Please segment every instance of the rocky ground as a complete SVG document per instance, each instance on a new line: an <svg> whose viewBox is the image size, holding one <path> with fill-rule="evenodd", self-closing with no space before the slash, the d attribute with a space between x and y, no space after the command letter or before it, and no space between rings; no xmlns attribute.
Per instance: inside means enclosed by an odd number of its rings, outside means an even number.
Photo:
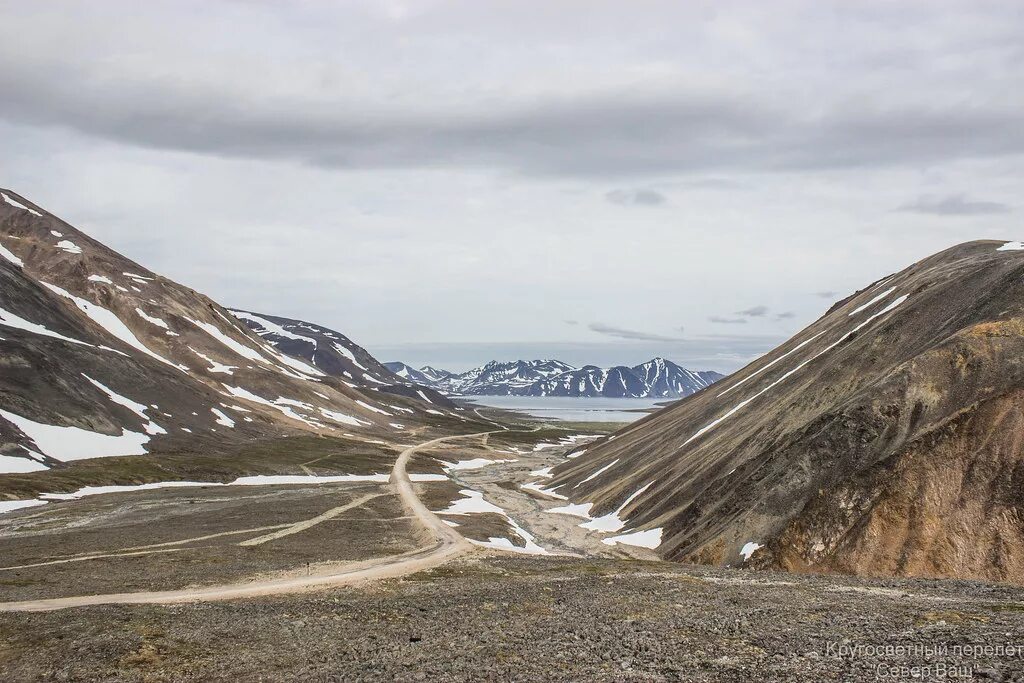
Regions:
<svg viewBox="0 0 1024 683"><path fill-rule="evenodd" d="M0 679L23 681L261 681L709 681L1022 680L1024 663L1016 650L1024 644L1024 590L988 584L913 580L882 581L690 567L654 562L491 556L480 553L439 569L399 580L304 595L195 605L94 607L57 612L0 615Z"/></svg>
<svg viewBox="0 0 1024 683"><path fill-rule="evenodd" d="M409 468L422 473L445 473L447 480L416 484L416 494L430 510L443 511L469 488L503 512L440 515L468 538L481 542L498 535L522 546L515 529L526 530L549 555L519 555L479 547L434 570L366 584L240 600L169 605L103 605L44 612L0 612L0 681L507 681L707 681L1024 680L1024 589L968 581L880 580L687 566L656 561L649 550L601 544L601 535L579 528L580 518L546 512L563 502L521 487L525 482L550 481L535 473L565 459L566 431L539 430L468 437L415 454ZM207 586L328 568L353 561L402 553L424 542L389 485L373 482L249 487L236 486L135 491L53 503L0 516L0 602L99 593ZM356 462L333 444L291 444L277 468L334 475ZM389 456L373 451L361 469L384 470ZM247 466L263 471L279 458L268 453ZM60 487L73 490L82 473L70 473ZM465 463L479 458L504 461L474 468Z"/></svg>

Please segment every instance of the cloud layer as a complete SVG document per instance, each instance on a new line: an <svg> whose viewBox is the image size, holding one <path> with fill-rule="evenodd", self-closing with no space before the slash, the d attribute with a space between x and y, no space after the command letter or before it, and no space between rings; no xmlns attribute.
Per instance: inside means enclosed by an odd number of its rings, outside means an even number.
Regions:
<svg viewBox="0 0 1024 683"><path fill-rule="evenodd" d="M1024 179L1024 73L1020 68L1024 15L1013 0L928 2L703 2L572 0L539 4L463 0L310 2L92 2L0 3L0 184L18 191L140 262L232 305L313 320L335 327L375 350L449 347L475 359L478 350L578 349L580 362L636 362L655 353L719 370L733 370L820 315L833 301L940 249L971 239L1019 239L1019 189Z"/></svg>

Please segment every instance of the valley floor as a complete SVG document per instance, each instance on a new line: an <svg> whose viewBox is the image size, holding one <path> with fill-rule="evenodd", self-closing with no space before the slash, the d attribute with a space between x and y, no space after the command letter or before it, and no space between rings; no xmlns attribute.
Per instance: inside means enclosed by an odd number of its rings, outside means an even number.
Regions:
<svg viewBox="0 0 1024 683"><path fill-rule="evenodd" d="M799 576L681 566L659 562L645 549L604 543L600 534L579 528L580 518L547 511L565 503L521 486L545 479L536 473L564 459L563 453L594 426L513 425L513 432L483 423L492 433L462 434L437 443L435 434L408 434L406 443L301 441L232 456L228 472L211 458L167 458L179 478L221 484L112 493L54 502L0 516L0 603L76 605L85 596L108 595L99 602L122 602L117 595L168 590L185 599L229 595L240 587L259 597L178 604L102 604L36 612L0 612L0 680L270 680L788 680L941 680L1024 677L1024 589L965 582L908 580L872 581L843 577ZM106 478L159 481L136 461L111 459L52 476L10 479L8 490L25 491L56 483L65 491ZM393 578L293 592L319 577L334 577L369 564L390 568ZM433 569L402 562L420 548L433 553ZM282 468L247 485L226 485L242 475L264 474L269 466ZM930 665L915 676L902 666ZM405 466L415 475L401 486ZM344 480L353 471L369 480ZM416 503L439 516L419 513ZM990 647L965 652L962 645ZM514 544L519 554L499 549Z"/></svg>
<svg viewBox="0 0 1024 683"><path fill-rule="evenodd" d="M662 563L477 554L411 577L311 594L170 606L101 606L55 612L0 614L0 679L9 680L207 681L211 680L408 681L550 680L561 681L715 681L1018 680L1024 673L1019 651L1024 635L1024 590L981 584L911 580L879 581L687 567ZM1002 651L1006 646L1019 649L1011 656Z"/></svg>

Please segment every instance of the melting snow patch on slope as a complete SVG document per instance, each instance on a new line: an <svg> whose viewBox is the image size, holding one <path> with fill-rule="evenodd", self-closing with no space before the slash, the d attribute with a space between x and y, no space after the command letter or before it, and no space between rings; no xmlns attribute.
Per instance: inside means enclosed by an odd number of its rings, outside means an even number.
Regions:
<svg viewBox="0 0 1024 683"><path fill-rule="evenodd" d="M28 212L37 216L42 217L41 213L11 198L5 193L0 193L0 195L6 203L17 208Z"/></svg>
<svg viewBox="0 0 1024 683"><path fill-rule="evenodd" d="M188 346L189 350L190 350L202 359L209 363L211 367L207 368L207 372L214 373L219 373L233 375L233 370L239 366L229 366L218 362L206 355Z"/></svg>
<svg viewBox="0 0 1024 683"><path fill-rule="evenodd" d="M88 281L93 282L97 282L107 284L114 284L112 280L105 276L93 274L88 276Z"/></svg>
<svg viewBox="0 0 1024 683"><path fill-rule="evenodd" d="M560 507L552 508L545 511L549 513L562 514L580 517L588 520L591 519L590 513L593 503L583 503L579 504L570 504Z"/></svg>
<svg viewBox="0 0 1024 683"><path fill-rule="evenodd" d="M495 513L504 517L515 533L525 542L525 546L515 546L508 538L492 537L486 542L469 539L471 543L480 546L528 554L547 555L548 551L536 544L534 537L521 527L501 508L483 499L483 494L471 489L463 489L459 492L465 497L454 501L446 510L440 511L434 514L464 515L478 513Z"/></svg>
<svg viewBox="0 0 1024 683"><path fill-rule="evenodd" d="M1024 250L1024 242L1018 241L1010 241L997 248L996 251L1005 251L1020 250Z"/></svg>
<svg viewBox="0 0 1024 683"><path fill-rule="evenodd" d="M301 407L307 409L313 409L310 405L302 402L280 397L273 402L255 394L243 388L222 384L228 392L237 397L241 398L273 408L281 412L288 417L307 424L316 428L322 427L322 425L295 412L290 406Z"/></svg>
<svg viewBox="0 0 1024 683"><path fill-rule="evenodd" d="M57 248L64 250L66 252L74 254L82 254L82 249L74 243L69 240L61 240L56 244Z"/></svg>
<svg viewBox="0 0 1024 683"><path fill-rule="evenodd" d="M179 336L176 332L171 331L167 323L161 319L147 314L142 309L137 307L135 310L137 314L148 322L165 330L165 333L170 336Z"/></svg>
<svg viewBox="0 0 1024 683"><path fill-rule="evenodd" d="M443 465L443 469L447 472L461 470L468 470L477 469L491 465L505 463L516 462L516 460L493 460L482 458L473 458L475 459L459 461L453 463L445 461L441 461Z"/></svg>
<svg viewBox="0 0 1024 683"><path fill-rule="evenodd" d="M619 516L630 503L650 487L654 482L650 482L632 494L613 512L580 525L582 528L604 532L612 532L619 531L625 527L626 521L621 519Z"/></svg>
<svg viewBox="0 0 1024 683"><path fill-rule="evenodd" d="M549 490L544 488L541 482L533 482L525 483L520 485L520 489L533 491L542 495L561 500L568 500L568 497L554 492L554 489Z"/></svg>
<svg viewBox="0 0 1024 683"><path fill-rule="evenodd" d="M0 307L0 325L62 340L73 343L92 347L93 345L86 342L68 337L52 331L41 325L26 320Z"/></svg>
<svg viewBox="0 0 1024 683"><path fill-rule="evenodd" d="M47 501L43 500L30 499L28 500L0 500L0 514L14 511L20 509L45 505Z"/></svg>
<svg viewBox="0 0 1024 683"><path fill-rule="evenodd" d="M652 529L639 531L602 539L602 543L608 545L616 545L617 543L650 549L656 549L661 543L663 529L659 527Z"/></svg>
<svg viewBox="0 0 1024 683"><path fill-rule="evenodd" d="M319 410L323 416L333 421L343 424L347 424L353 426L368 425L372 423L363 421L346 414L320 407Z"/></svg>
<svg viewBox="0 0 1024 683"><path fill-rule="evenodd" d="M0 255L7 260L20 268L23 268L24 264L22 260L2 245L0 245Z"/></svg>
<svg viewBox="0 0 1024 683"><path fill-rule="evenodd" d="M735 405L724 414L704 426L685 440L682 444L684 446L715 427L756 399L783 381L791 376L816 359L830 351L844 341L876 319L890 312L902 304L908 299L908 295L903 295L873 314L835 341L802 362L792 369L788 371L756 393Z"/></svg>
<svg viewBox="0 0 1024 683"><path fill-rule="evenodd" d="M112 335L128 345L161 362L184 372L188 371L187 367L175 364L148 349L114 313L106 309L74 295L59 287L42 281L43 285L59 295L69 299L94 322Z"/></svg>
<svg viewBox="0 0 1024 683"><path fill-rule="evenodd" d="M268 365L270 361L255 350L237 341L224 333L214 324L196 320L189 318L185 318L190 322L204 331L236 354L244 358Z"/></svg>
<svg viewBox="0 0 1024 683"><path fill-rule="evenodd" d="M895 291L896 287L894 286L881 293L862 305L856 308L847 315L852 316L858 314L876 303L887 297Z"/></svg>
<svg viewBox="0 0 1024 683"><path fill-rule="evenodd" d="M215 482L168 481L134 485L123 485L89 486L83 487L72 493L51 493L41 494L41 498L48 500L75 500L90 496L114 493L120 493L167 488L188 487L199 487L222 486L226 484Z"/></svg>
<svg viewBox="0 0 1024 683"><path fill-rule="evenodd" d="M16 457L12 456L0 455L0 474L13 473L24 473L44 470L48 469L45 465L30 458ZM1 506L3 501L0 501Z"/></svg>
<svg viewBox="0 0 1024 683"><path fill-rule="evenodd" d="M761 373L765 371L819 337L824 333L824 331L816 334L799 344L792 349L748 375L738 382L718 394L718 396L723 396L730 392Z"/></svg>
<svg viewBox="0 0 1024 683"><path fill-rule="evenodd" d="M146 413L149 407L131 400L115 392L105 385L82 373L83 377L108 396L111 401L126 408L138 416L145 421L144 429L147 434L153 435L166 434L166 430L151 420Z"/></svg>
<svg viewBox="0 0 1024 683"><path fill-rule="evenodd" d="M230 418L225 414L221 411L216 408L211 408L211 412L215 415L217 419L215 421L216 423L226 427L233 428L235 425L235 421Z"/></svg>
<svg viewBox="0 0 1024 683"><path fill-rule="evenodd" d="M618 458L613 461L607 465L599 469L593 473L585 479L576 484L574 488L579 486L587 482L592 480L601 474L615 465L619 460Z"/></svg>
<svg viewBox="0 0 1024 683"><path fill-rule="evenodd" d="M282 326L267 319L251 313L233 310L229 310L230 314L237 318L255 323L264 329L264 332L256 332L261 335L267 334L278 336L311 344L314 348L318 347L316 339L304 335L300 335L288 330Z"/></svg>
<svg viewBox="0 0 1024 683"><path fill-rule="evenodd" d="M11 422L36 444L42 453L64 462L88 458L133 455L141 455L147 452L144 446L150 439L150 435L122 429L121 435L115 436L103 434L71 426L62 426L40 423L4 410L0 409L0 415Z"/></svg>
<svg viewBox="0 0 1024 683"><path fill-rule="evenodd" d="M359 370L367 371L367 368L360 364L353 353L346 347L339 343L336 342L332 344L336 351L352 362Z"/></svg>
<svg viewBox="0 0 1024 683"><path fill-rule="evenodd" d="M753 541L749 541L740 549L740 554L745 562L749 560L753 554L763 546Z"/></svg>
<svg viewBox="0 0 1024 683"><path fill-rule="evenodd" d="M361 400L354 401L359 405L371 411L385 415L390 416L392 414L372 405Z"/></svg>

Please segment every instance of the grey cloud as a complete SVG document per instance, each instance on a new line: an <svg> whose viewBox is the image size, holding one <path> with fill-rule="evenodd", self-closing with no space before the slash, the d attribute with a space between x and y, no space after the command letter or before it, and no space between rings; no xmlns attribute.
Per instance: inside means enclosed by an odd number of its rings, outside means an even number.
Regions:
<svg viewBox="0 0 1024 683"><path fill-rule="evenodd" d="M743 310L737 312L736 315L747 317L762 317L766 315L769 310L767 306L762 305L759 305Z"/></svg>
<svg viewBox="0 0 1024 683"><path fill-rule="evenodd" d="M590 88L587 93L538 97L510 94L503 100L489 103L457 102L446 106L444 97L425 97L423 105L369 103L339 90L309 88L284 94L243 88L225 74L222 81L151 72L143 79L111 69L107 60L48 55L46 59L0 50L0 118L18 124L69 128L84 134L143 147L194 152L233 158L281 160L339 169L410 168L497 168L537 175L606 176L733 171L751 172L838 169L920 164L977 157L1001 157L1024 153L1024 132L1015 103L933 107L918 103L824 104L810 114L806 106L764 94L681 87L636 88L612 85ZM661 195L651 190L624 190L609 201L650 205Z"/></svg>
<svg viewBox="0 0 1024 683"><path fill-rule="evenodd" d="M684 341L683 337L676 337L643 332L611 326L596 322L591 324L587 327L592 331L609 336L623 339L645 341L667 342L680 341Z"/></svg>
<svg viewBox="0 0 1024 683"><path fill-rule="evenodd" d="M579 325L579 321L567 319L567 320L563 321L568 325L574 326Z"/></svg>
<svg viewBox="0 0 1024 683"><path fill-rule="evenodd" d="M708 319L710 322L720 324L746 324L747 320L744 318L730 318L719 316L710 316Z"/></svg>
<svg viewBox="0 0 1024 683"><path fill-rule="evenodd" d="M823 291L814 292L813 294L818 297L828 299L833 299L840 294L836 291L827 290Z"/></svg>
<svg viewBox="0 0 1024 683"><path fill-rule="evenodd" d="M900 206L897 211L919 213L933 215L956 216L1002 214L1010 212L1012 208L1005 204L998 202L968 199L963 193L945 196L936 196L928 195L919 197L914 201Z"/></svg>
<svg viewBox="0 0 1024 683"><path fill-rule="evenodd" d="M618 189L610 191L605 195L607 200L614 204L632 206L654 206L663 204L666 200L664 195L654 190L641 188L639 189Z"/></svg>
<svg viewBox="0 0 1024 683"><path fill-rule="evenodd" d="M795 317L795 313L790 311L788 311L779 313L774 316L776 320L780 320L791 319Z"/></svg>

